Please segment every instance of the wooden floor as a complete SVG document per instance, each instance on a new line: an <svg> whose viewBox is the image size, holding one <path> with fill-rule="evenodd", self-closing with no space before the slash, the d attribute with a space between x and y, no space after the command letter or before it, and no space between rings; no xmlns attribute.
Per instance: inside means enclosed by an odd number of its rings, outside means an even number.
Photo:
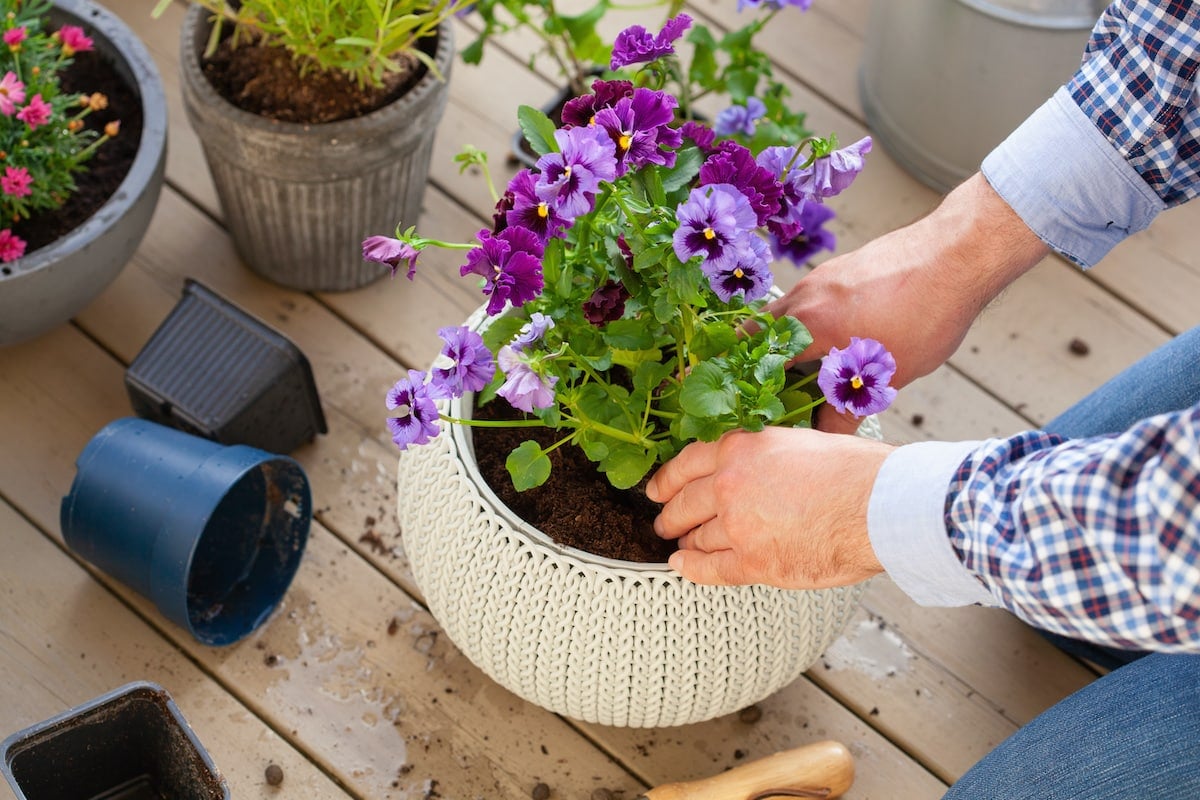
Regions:
<svg viewBox="0 0 1200 800"><path fill-rule="evenodd" d="M513 697L477 671L437 630L411 577L393 508L395 455L384 429L382 395L405 367L425 367L437 349L436 328L461 321L480 299L453 259L428 256L415 283L397 280L347 294L300 294L261 281L242 265L231 247L200 151L179 103L176 37L183 5L152 21L152 0L106 0L148 43L164 76L170 107L169 181L143 245L119 279L72 323L27 344L0 350L0 676L0 738L135 679L153 680L167 687L225 775L235 798L528 798L539 781L553 788L552 798L585 800L600 786L627 800L658 783L707 776L787 747L831 737L847 744L856 756L859 776L848 797L896 800L933 798L1015 728L1095 677L999 610L917 608L885 579L875 580L848 631L807 674L761 704L762 719L750 724L735 716L677 729L613 729L562 719ZM312 480L318 517L297 578L278 613L248 641L223 650L200 646L143 600L65 552L57 508L74 475L73 460L97 429L131 411L122 383L124 369L179 297L187 276L197 278L293 338L312 362L331 430L295 453ZM1200 322L1197 208L1170 212L1087 275L1054 257L1037 267L985 313L949 365L904 391L883 419L889 439L976 438L1034 427L1176 332ZM509 172L503 162L518 103L542 104L554 82L525 68L526 57L492 49L479 69L456 63L420 227L427 235L467 239L490 211L487 193L477 175L460 175L451 157L469 142L492 153L500 182ZM808 110L811 127L851 141L866 131L854 84L867 11L867 0L821 0L806 16L786 11L760 39L793 83L798 107ZM837 205L842 250L920 215L939 200L876 149L861 180ZM732 0L699 0L691 9L719 26L737 21ZM266 785L263 769L272 762L285 770L281 790ZM1069 351L1073 338L1088 343L1087 356ZM469 41L468 22L458 22L459 46ZM527 44L516 37L505 43L518 54Z"/></svg>

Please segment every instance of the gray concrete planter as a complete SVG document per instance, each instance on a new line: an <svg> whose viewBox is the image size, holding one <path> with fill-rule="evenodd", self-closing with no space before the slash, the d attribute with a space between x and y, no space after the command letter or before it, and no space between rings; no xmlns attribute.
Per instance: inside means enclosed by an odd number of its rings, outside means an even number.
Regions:
<svg viewBox="0 0 1200 800"><path fill-rule="evenodd" d="M141 242L157 204L163 181L167 132L166 104L161 78L145 46L119 18L89 0L56 0L50 15L55 26L66 24L80 25L93 38L96 49L112 63L140 97L144 119L139 150L128 174L110 199L84 223L60 239L0 268L0 346L28 340L72 318L117 277Z"/></svg>
<svg viewBox="0 0 1200 800"><path fill-rule="evenodd" d="M277 122L237 108L218 94L202 72L200 59L210 32L209 16L197 5L188 11L182 33L182 93L189 120L199 136L228 227L241 258L258 274L277 283L300 290L346 290L360 287L387 274L387 267L361 260L361 241L368 236L392 231L398 223L417 225L431 158L434 136L448 97L447 83L428 73L414 88L391 105L359 118L315 125ZM434 59L443 75L448 79L455 50L450 23L441 24Z"/></svg>

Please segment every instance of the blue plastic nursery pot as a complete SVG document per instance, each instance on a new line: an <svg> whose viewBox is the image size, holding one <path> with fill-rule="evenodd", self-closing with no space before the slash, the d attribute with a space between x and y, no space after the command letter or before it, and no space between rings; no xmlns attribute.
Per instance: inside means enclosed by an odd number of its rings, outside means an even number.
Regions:
<svg viewBox="0 0 1200 800"><path fill-rule="evenodd" d="M85 559L154 602L161 613L207 645L227 645L242 639L262 623L281 599L297 570L306 541L312 514L311 493L305 472L295 460L244 445L224 445L134 417L111 422L91 440L76 460L76 477L61 506L61 529L69 547Z"/></svg>
<svg viewBox="0 0 1200 800"><path fill-rule="evenodd" d="M226 782L165 689L151 682L134 682L8 737L0 746L0 770L20 800L228 800L231 796Z"/></svg>

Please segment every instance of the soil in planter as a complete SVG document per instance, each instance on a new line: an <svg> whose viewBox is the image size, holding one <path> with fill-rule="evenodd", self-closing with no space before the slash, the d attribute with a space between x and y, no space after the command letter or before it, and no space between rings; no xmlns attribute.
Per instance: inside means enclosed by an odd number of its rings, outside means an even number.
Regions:
<svg viewBox="0 0 1200 800"><path fill-rule="evenodd" d="M653 532L652 523L660 507L646 497L640 486L627 490L616 490L577 447L561 446L550 454L552 465L550 479L541 486L521 492L515 490L504 463L510 452L523 441L534 439L546 448L560 437L556 431L540 428L477 428L472 429L476 457L482 476L499 498L517 515L545 533L557 543L605 557L642 563L663 563L676 548L675 542L661 539ZM496 419L511 410L501 401L491 403L475 412L478 419Z"/></svg>
<svg viewBox="0 0 1200 800"><path fill-rule="evenodd" d="M27 242L26 254L55 241L81 225L109 199L121 184L135 160L140 142L143 124L141 102L135 88L130 86L107 59L96 50L76 54L73 63L60 77L63 92L77 94L99 92L108 97L108 108L88 114L84 119L85 127L99 132L111 121L120 120L119 134L102 144L75 179L77 188L63 205L56 209L39 213L14 225L13 232Z"/></svg>
<svg viewBox="0 0 1200 800"><path fill-rule="evenodd" d="M206 77L220 95L243 110L278 121L305 124L319 124L360 117L393 102L414 86L425 74L426 68L416 57L405 53L396 58L406 65L405 69L386 76L383 87L359 86L356 81L339 72L310 69L302 74L299 65L286 49L242 36L234 47L232 37L228 31L212 56L202 60L202 68ZM431 56L437 39L431 38L422 46Z"/></svg>

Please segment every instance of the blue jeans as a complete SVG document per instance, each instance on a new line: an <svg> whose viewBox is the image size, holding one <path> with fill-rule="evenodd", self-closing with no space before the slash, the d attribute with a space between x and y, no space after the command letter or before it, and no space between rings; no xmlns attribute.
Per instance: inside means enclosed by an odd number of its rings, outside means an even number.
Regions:
<svg viewBox="0 0 1200 800"><path fill-rule="evenodd" d="M1115 670L1057 704L1014 733L954 784L942 800L1091 800L1110 797L1151 798L1155 800L1195 800L1200 797L1200 655L1126 653L1050 635L1064 649ZM1194 406L1200 399L1200 331L1200 326L1180 335L1118 375L1044 427L1072 438L1121 432L1147 416Z"/></svg>

